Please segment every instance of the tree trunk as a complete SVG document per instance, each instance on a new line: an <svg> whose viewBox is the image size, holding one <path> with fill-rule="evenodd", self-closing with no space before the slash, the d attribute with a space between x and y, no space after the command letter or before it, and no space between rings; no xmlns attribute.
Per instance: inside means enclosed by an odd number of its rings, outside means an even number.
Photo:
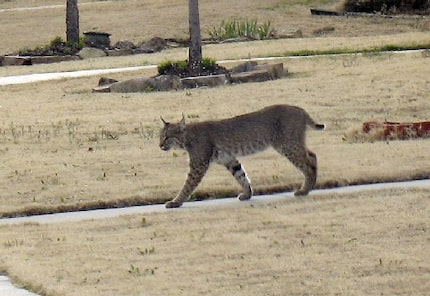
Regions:
<svg viewBox="0 0 430 296"><path fill-rule="evenodd" d="M198 0L189 0L189 29L190 35L189 58L189 68L193 74L197 75L200 73L202 60L202 49L200 28L199 13Z"/></svg>
<svg viewBox="0 0 430 296"><path fill-rule="evenodd" d="M67 0L66 9L66 34L67 42L71 43L72 44L78 44L79 42L79 19L78 0Z"/></svg>

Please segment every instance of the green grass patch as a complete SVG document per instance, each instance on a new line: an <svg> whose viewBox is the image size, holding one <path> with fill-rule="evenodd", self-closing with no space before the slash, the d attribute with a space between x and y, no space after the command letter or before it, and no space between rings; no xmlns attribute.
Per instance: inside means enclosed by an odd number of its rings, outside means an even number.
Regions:
<svg viewBox="0 0 430 296"><path fill-rule="evenodd" d="M314 6L321 6L331 4L337 4L338 2L339 1L327 0L291 0L287 1L282 1L269 6L264 9L271 10L281 10L281 11L290 9L296 6L305 6L309 7Z"/></svg>
<svg viewBox="0 0 430 296"><path fill-rule="evenodd" d="M46 45L36 47L32 49L30 48L23 48L19 50L19 55L45 56L52 55L71 55L75 54L81 50L85 45L85 36L81 36L78 43L76 44L68 42L62 39L63 38L58 36L53 39Z"/></svg>
<svg viewBox="0 0 430 296"><path fill-rule="evenodd" d="M336 48L332 49L324 50L311 50L307 49L295 51L286 51L278 55L282 56L306 56L325 55L348 54L360 53L369 54L377 54L383 52L389 52L409 50L413 50L430 49L430 42L426 43L409 45L402 45L390 44L376 47L357 49Z"/></svg>
<svg viewBox="0 0 430 296"><path fill-rule="evenodd" d="M168 60L160 63L157 67L158 74L163 75L178 75L182 78L189 70L189 64L187 60L183 60L175 61ZM212 58L207 57L202 59L201 66L201 70L204 72L210 72L208 73L216 72L219 66L217 64L216 60Z"/></svg>

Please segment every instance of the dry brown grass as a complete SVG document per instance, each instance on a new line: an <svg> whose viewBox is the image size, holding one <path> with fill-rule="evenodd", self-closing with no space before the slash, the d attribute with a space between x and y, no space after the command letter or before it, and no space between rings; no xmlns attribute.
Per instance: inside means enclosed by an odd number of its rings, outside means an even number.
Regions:
<svg viewBox="0 0 430 296"><path fill-rule="evenodd" d="M12 278L45 295L248 295L426 295L430 288L430 263L428 259L429 203L430 190L426 189L377 191L350 194L319 195L302 199L290 198L270 204L259 203L253 206L247 203L203 210L183 210L121 217L114 219L50 225L27 224L11 226L0 226L0 265Z"/></svg>
<svg viewBox="0 0 430 296"><path fill-rule="evenodd" d="M326 27L335 27L330 35L336 37L376 36L381 35L428 31L430 27L430 19L409 19L322 17L311 16L309 7L320 7L324 8L337 6L338 1L319 1L283 0L252 1L244 0L230 1L224 0L218 1L200 0L200 9L202 32L204 37L208 37L208 31L215 26L219 26L222 21L237 17L239 11L242 18L257 18L262 22L270 20L275 28L280 33L287 32L293 29L301 29L305 37L313 37L314 32ZM86 0L79 1L80 9L80 27L82 32L89 31L105 31L112 34L111 39L113 43L119 40L129 40L137 43L158 36L165 38L184 38L188 36L187 2L180 0L142 1L125 0L113 1L93 1ZM65 37L65 8L52 8L41 10L10 11L0 11L2 22L0 33L0 54L11 53L23 48L44 45L48 43L57 36ZM28 7L46 3L48 5L64 5L64 0L41 1L21 0L0 2L0 9L16 7Z"/></svg>
<svg viewBox="0 0 430 296"><path fill-rule="evenodd" d="M401 179L429 176L428 140L351 143L342 140L348 129L369 120L416 121L428 119L430 60L426 55L418 53L282 59L291 74L288 78L270 82L162 93L130 94L103 94L90 92L100 77L83 78L1 87L0 104L0 216L26 212L63 210L107 204L120 205L170 199L181 187L187 171L187 157L183 152L165 153L158 148L159 114L172 121L185 113L190 121L222 118L252 111L270 104L285 103L299 105L329 127L325 132L308 132L308 146L318 154L320 171L318 186ZM30 224L0 227L0 268L15 280L47 295L177 295L267 294L272 295L340 294L355 295L376 294L423 295L429 290L428 233L429 190L389 190L375 193L312 197L256 206L238 202L235 207L200 211L179 211L145 215L145 226L140 215L100 221L46 225ZM216 25L230 13L270 6L274 9L260 9L262 18L267 12L277 27L302 27L307 37L312 29L332 24L336 29L331 37L204 46L205 55L219 59L277 54L288 50L372 46L400 40L406 44L428 38L428 33L422 31L427 21L372 19L312 18L307 14L309 8L298 5L295 10L279 1L252 2L248 7L241 1L203 1L201 5L204 14ZM147 10L129 6L136 2L116 1L93 4L105 8L92 21L97 29L111 31L114 39L141 39L149 29L164 36L185 34L172 16L172 11L185 14L173 0L160 26L160 16L144 14ZM54 36L63 34L63 18L54 10L31 12L32 19L15 12L0 12L2 20L0 52L7 52L18 47L45 44ZM270 150L262 154L242 159L257 191L286 190L298 185L303 177L286 160ZM106 58L48 65L0 68L0 76L44 72L137 65L158 62L168 58L184 59L186 49L171 49L158 54L116 58ZM221 195L238 191L235 181L223 168L213 166L199 188L198 195ZM145 20L147 27L122 23L127 17L112 17L113 10L136 15L126 21ZM155 74L151 70L114 74L113 78L122 79ZM32 27L40 18L49 25L48 29L35 32L24 28ZM89 4L82 12L84 25L95 10ZM219 14L217 5L226 5L238 5ZM21 31L10 39L12 29ZM143 6L156 4L139 2Z"/></svg>
<svg viewBox="0 0 430 296"><path fill-rule="evenodd" d="M34 213L112 205L140 204L170 199L182 186L187 170L187 156L184 152L163 153L158 147L159 114L170 120L178 120L182 112L194 120L223 118L255 110L271 104L284 103L299 105L306 109L319 121L325 122L329 128L323 132L308 132L308 146L318 154L320 166L318 186L421 177L428 176L427 150L428 140L352 144L341 141L347 129L369 120L415 121L427 119L428 83L426 79L430 60L418 53L383 55L286 59L284 63L292 74L285 79L264 83L228 86L212 89L143 94L108 94L92 93L91 88L96 85L98 77L2 87L0 149L4 159L1 166L0 212L5 216L21 212ZM262 154L242 159L258 193L290 189L302 182L302 176L282 157L270 150ZM239 189L232 177L221 167L213 166L199 188L198 195L203 196L233 195ZM117 79L154 74L130 72L113 75ZM402 75L398 75L398 69L402 69Z"/></svg>

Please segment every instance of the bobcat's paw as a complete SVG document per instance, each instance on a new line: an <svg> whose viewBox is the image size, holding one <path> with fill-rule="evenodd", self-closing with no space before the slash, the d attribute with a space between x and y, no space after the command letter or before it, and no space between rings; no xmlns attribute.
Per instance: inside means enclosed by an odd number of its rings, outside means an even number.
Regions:
<svg viewBox="0 0 430 296"><path fill-rule="evenodd" d="M238 199L241 201L249 200L252 196L252 194L241 193L238 195Z"/></svg>
<svg viewBox="0 0 430 296"><path fill-rule="evenodd" d="M297 190L294 194L294 196L304 196L308 195L309 191L310 190L305 190L299 189L301 190Z"/></svg>
<svg viewBox="0 0 430 296"><path fill-rule="evenodd" d="M179 202L174 202L173 200L171 201L167 201L169 202L165 203L165 207L168 208L177 208L181 206L183 204Z"/></svg>

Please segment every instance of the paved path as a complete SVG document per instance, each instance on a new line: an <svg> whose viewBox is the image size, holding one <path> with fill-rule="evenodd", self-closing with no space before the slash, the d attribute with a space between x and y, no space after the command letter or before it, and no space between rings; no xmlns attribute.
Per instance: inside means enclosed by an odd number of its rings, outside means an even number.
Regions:
<svg viewBox="0 0 430 296"><path fill-rule="evenodd" d="M225 206L229 205L234 206L246 203L257 205L294 197L292 192L283 193L268 195L253 196L249 201L240 202L235 198L230 198L216 199L192 202L186 202L180 209L166 209L162 204L110 209L105 209L85 211L60 213L12 218L6 218L0 219L0 226L20 223L31 222L43 224L47 224L79 221L97 219L105 219L124 215L174 211ZM328 189L315 190L311 191L310 196L318 195L345 194L356 192L381 190L381 189L404 188L430 188L430 179L403 182L383 183L351 186Z"/></svg>
<svg viewBox="0 0 430 296"><path fill-rule="evenodd" d="M22 7L18 7L10 8L0 9L0 13L4 12L15 11L25 11L32 10L51 9L57 9L59 8L64 9L66 8L66 4L63 4L59 5L50 5L36 6ZM106 1L100 2L102 1L99 1L95 2L89 2L79 3L79 6L97 4L97 5L104 4L112 2L113 1Z"/></svg>
<svg viewBox="0 0 430 296"><path fill-rule="evenodd" d="M136 71L148 69L156 69L158 65L147 65L145 66L136 66L105 69L84 70L72 71L61 72L41 73L20 75L10 76L6 76L0 77L0 86L5 85L22 84L38 82L45 81L56 80L68 78L75 78L108 74L111 73L115 73L132 71ZM235 62L254 61L266 61L282 59L294 58L296 57L266 57L264 58L253 58L229 60L218 61L219 64Z"/></svg>
<svg viewBox="0 0 430 296"><path fill-rule="evenodd" d="M0 275L0 295L3 296L39 296L36 294L23 289L18 288L12 285L8 277Z"/></svg>
<svg viewBox="0 0 430 296"><path fill-rule="evenodd" d="M156 65L150 65L146 66L127 67L108 69L83 70L77 71L60 72L46 73L42 73L21 75L0 77L0 85L24 84L29 83L62 79L67 78L74 78L101 75L112 73L124 72L131 71L136 71L144 69L149 69L156 68Z"/></svg>

